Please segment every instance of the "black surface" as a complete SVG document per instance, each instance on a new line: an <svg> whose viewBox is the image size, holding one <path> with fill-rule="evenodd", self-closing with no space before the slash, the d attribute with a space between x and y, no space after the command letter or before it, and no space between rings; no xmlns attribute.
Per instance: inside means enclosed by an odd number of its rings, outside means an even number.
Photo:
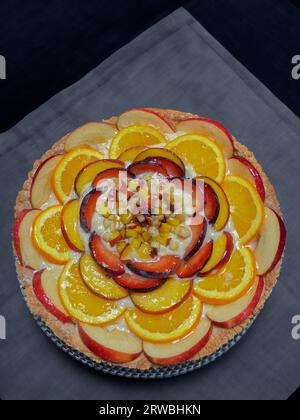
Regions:
<svg viewBox="0 0 300 420"><path fill-rule="evenodd" d="M115 51L157 21L181 5L185 6L214 37L218 40L277 96L300 117L300 81L293 80L291 76L291 57L300 53L300 2L296 0L290 1L268 0L207 0L185 1L176 0L121 1L112 0L108 2L96 0L85 2L81 0L53 0L47 3L36 0L12 0L0 3L0 53L7 58L7 81L0 80L0 131L4 131L16 124L19 120L59 91L77 80Z"/></svg>

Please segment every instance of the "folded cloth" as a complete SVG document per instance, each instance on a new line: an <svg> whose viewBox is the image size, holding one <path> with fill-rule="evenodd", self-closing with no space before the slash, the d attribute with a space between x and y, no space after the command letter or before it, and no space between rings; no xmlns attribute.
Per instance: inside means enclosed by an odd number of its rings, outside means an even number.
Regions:
<svg viewBox="0 0 300 420"><path fill-rule="evenodd" d="M240 64L184 9L179 9L158 23L106 60L75 84L61 92L29 115L15 127L0 136L0 172L1 192L0 225L1 251L0 314L5 316L7 323L7 341L0 341L1 354L0 365L0 394L3 399L21 398L118 399L286 399L300 384L299 341L292 339L292 317L300 312L300 291L298 275L300 226L298 220L300 204L299 186L300 124L299 119ZM246 336L230 351L214 363L191 374L159 383L117 378L91 371L56 349L35 324L26 307L18 287L11 245L11 233L15 198L35 160L51 147L52 143L74 128L90 120L98 120L115 115L126 109L141 106L165 107L196 113L219 120L243 143L254 152L276 188L288 228L288 244L281 278L266 306Z"/></svg>

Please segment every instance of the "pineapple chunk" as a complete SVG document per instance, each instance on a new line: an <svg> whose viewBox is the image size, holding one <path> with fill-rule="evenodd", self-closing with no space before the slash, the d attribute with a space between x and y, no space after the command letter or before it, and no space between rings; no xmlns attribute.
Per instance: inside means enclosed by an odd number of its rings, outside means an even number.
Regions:
<svg viewBox="0 0 300 420"><path fill-rule="evenodd" d="M167 223L172 226L176 226L175 227L180 225L181 224L181 220L177 217L172 217L168 218L168 219Z"/></svg>
<svg viewBox="0 0 300 420"><path fill-rule="evenodd" d="M121 222L126 225L130 223L133 217L132 214L128 213L126 214L122 214L120 217Z"/></svg>
<svg viewBox="0 0 300 420"><path fill-rule="evenodd" d="M120 255L126 247L126 245L127 247L126 242L122 241L123 242L119 242L117 245L117 250Z"/></svg>
<svg viewBox="0 0 300 420"><path fill-rule="evenodd" d="M171 232L172 228L172 226L166 223L162 223L161 227L160 228L160 232L163 234L169 234Z"/></svg>
<svg viewBox="0 0 300 420"><path fill-rule="evenodd" d="M136 250L136 252L139 258L144 259L149 259L151 256L152 252L152 248L149 244L145 243L142 243L140 247Z"/></svg>

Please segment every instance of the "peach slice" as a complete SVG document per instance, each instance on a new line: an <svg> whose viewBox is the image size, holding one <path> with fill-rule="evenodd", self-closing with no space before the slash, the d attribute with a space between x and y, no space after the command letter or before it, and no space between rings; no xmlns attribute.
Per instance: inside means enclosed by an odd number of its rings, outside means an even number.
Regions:
<svg viewBox="0 0 300 420"><path fill-rule="evenodd" d="M211 336L213 329L211 322L206 318L202 318L198 325L185 337L179 340L168 343L156 343L144 342L144 351L147 358L153 363L159 365L169 365L183 362L191 358L201 350L208 342Z"/></svg>
<svg viewBox="0 0 300 420"><path fill-rule="evenodd" d="M265 275L274 269L280 260L285 247L286 237L286 229L284 223L279 215L273 210L265 206L265 218L260 233L257 246L255 250L255 254L259 275Z"/></svg>
<svg viewBox="0 0 300 420"><path fill-rule="evenodd" d="M64 267L58 281L58 289L59 295L64 306L68 313L75 319L81 322L93 325L105 325L114 321L124 313L125 309L119 306L113 301L102 298L91 291L86 285L81 276L78 263L71 261Z"/></svg>
<svg viewBox="0 0 300 420"><path fill-rule="evenodd" d="M33 245L31 237L32 235L32 229L34 221L39 214L40 214L40 210L31 210L27 209L22 211L18 216L15 221L13 229L13 238L14 248L19 262L22 266L36 270L41 270L44 266L44 261L40 253L36 249Z"/></svg>
<svg viewBox="0 0 300 420"><path fill-rule="evenodd" d="M180 122L176 125L176 131L180 131L188 133L195 133L208 136L214 140L219 146L222 150L226 158L231 158L233 154L234 150L234 145L233 140L231 135L228 131L223 125L216 121L210 119L198 117L198 118L193 117L187 119Z"/></svg>
<svg viewBox="0 0 300 420"><path fill-rule="evenodd" d="M94 146L105 142L113 138L117 134L118 130L112 125L106 123L100 122L90 122L78 128L68 135L65 145L65 149L68 153L72 149L79 146Z"/></svg>
<svg viewBox="0 0 300 420"><path fill-rule="evenodd" d="M173 341L182 337L189 333L194 327L200 319L202 311L202 304L195 296L189 296L184 302L174 309L164 314L153 314L145 313L136 308L132 308L128 309L124 316L129 328L139 337L149 342L168 342Z"/></svg>
<svg viewBox="0 0 300 420"><path fill-rule="evenodd" d="M232 254L234 248L234 244L232 234L225 232L214 242L213 249L210 259L208 261L202 269L199 274L201 276L205 276L217 273L229 260Z"/></svg>
<svg viewBox="0 0 300 420"><path fill-rule="evenodd" d="M36 272L33 278L32 282L32 286L35 294L38 299L47 310L59 320L64 323L72 323L72 319L63 306L60 300L58 292L58 280L61 270L56 268L52 268L54 269Z"/></svg>
<svg viewBox="0 0 300 420"><path fill-rule="evenodd" d="M174 133L172 126L168 121L168 120L161 116L153 110L143 108L141 109L132 109L123 113L119 117L117 125L119 129L122 129L131 126L139 125L142 126L149 126L154 128L164 134L170 134Z"/></svg>
<svg viewBox="0 0 300 420"><path fill-rule="evenodd" d="M148 313L164 313L169 311L176 307L186 299L191 291L192 283L191 281L186 281L180 280L173 278L169 278L162 286L157 289L150 292L144 293L132 293L131 298L134 304L142 311Z"/></svg>
<svg viewBox="0 0 300 420"><path fill-rule="evenodd" d="M79 324L78 327L80 336L83 342L87 347L91 351L96 355L105 360L114 363L127 363L137 358L142 353L142 343L140 339L130 332L121 330L117 328L110 330L100 327L83 324Z"/></svg>
<svg viewBox="0 0 300 420"><path fill-rule="evenodd" d="M155 147L141 151L137 156L136 155L135 161L149 160L157 158L164 158L169 160L175 163L182 171L183 172L185 172L185 166L182 160L173 152L167 149Z"/></svg>
<svg viewBox="0 0 300 420"><path fill-rule="evenodd" d="M135 161L136 157L144 150L148 148L144 146L134 146L136 147L131 147L128 149L122 152L118 158L118 160L120 160L125 163L126 162L131 162Z"/></svg>
<svg viewBox="0 0 300 420"><path fill-rule="evenodd" d="M108 169L121 167L122 169L125 165L120 160L112 159L104 159L98 161L92 162L82 169L77 176L75 180L75 191L78 196L80 196L84 188L89 184L91 184L98 174Z"/></svg>
<svg viewBox="0 0 300 420"><path fill-rule="evenodd" d="M121 286L133 292L148 292L153 290L162 285L164 281L163 279L147 278L140 276L139 276L135 274L125 273L119 276L115 277L114 276L115 281Z"/></svg>
<svg viewBox="0 0 300 420"><path fill-rule="evenodd" d="M182 261L178 268L176 273L179 278L187 278L192 277L199 272L209 259L211 255L213 248L213 241L211 240L201 247L191 258L186 261Z"/></svg>
<svg viewBox="0 0 300 420"><path fill-rule="evenodd" d="M79 263L80 271L82 278L85 282L88 287L94 292L101 295L103 297L109 299L116 300L124 298L128 296L128 292L122 287L117 284L112 278L108 277L105 271L98 266L90 255L86 253L81 258Z"/></svg>
<svg viewBox="0 0 300 420"><path fill-rule="evenodd" d="M158 278L162 279L170 276L175 273L177 267L179 262L179 257L174 255L166 255L160 257L153 261L148 261L142 262L132 261L127 264L127 267L134 273L143 277L150 278Z"/></svg>
<svg viewBox="0 0 300 420"><path fill-rule="evenodd" d="M89 246L91 254L97 264L110 275L117 276L123 274L125 270L125 268L119 256L108 249L108 248L104 243L101 237L94 232L93 232L90 238Z"/></svg>
<svg viewBox="0 0 300 420"><path fill-rule="evenodd" d="M264 288L264 281L262 277L257 277L252 287L248 290L246 294L234 302L223 305L213 306L209 309L206 315L215 325L221 328L232 328L238 325L247 319L255 309L259 302Z"/></svg>
<svg viewBox="0 0 300 420"><path fill-rule="evenodd" d="M235 156L228 160L228 170L230 175L236 175L241 176L249 180L256 188L263 202L265 199L265 190L263 181L258 171L252 164L252 163L245 158L241 156Z"/></svg>
<svg viewBox="0 0 300 420"><path fill-rule="evenodd" d="M207 184L211 187L218 198L219 206L219 211L216 219L214 223L214 228L217 232L218 231L222 230L226 225L228 221L230 214L230 209L228 200L224 191L220 185L215 181L212 179L208 177L201 176L196 178L198 180L202 181L206 184Z"/></svg>
<svg viewBox="0 0 300 420"><path fill-rule="evenodd" d="M61 229L64 237L69 247L75 251L80 252L84 251L85 248L81 238L78 230L79 226L80 204L80 200L72 200L65 204L62 210L61 217L61 223L62 221Z"/></svg>
<svg viewBox="0 0 300 420"><path fill-rule="evenodd" d="M35 172L32 180L30 194L30 200L33 208L39 209L46 203L47 203L50 197L53 192L51 184L51 176L53 171L64 155L56 155L49 158L42 162Z"/></svg>

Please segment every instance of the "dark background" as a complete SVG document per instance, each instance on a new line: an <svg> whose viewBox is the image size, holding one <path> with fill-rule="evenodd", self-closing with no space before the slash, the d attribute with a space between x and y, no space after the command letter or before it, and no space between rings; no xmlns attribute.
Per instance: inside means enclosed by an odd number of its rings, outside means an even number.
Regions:
<svg viewBox="0 0 300 420"><path fill-rule="evenodd" d="M294 55L300 54L300 0L176 0L63 0L50 0L46 2L38 0L1 0L0 5L0 52L7 60L7 80L0 80L0 132L6 131L13 126L21 119L61 90L75 82L115 51L127 43L153 24L182 5L227 49L283 102L300 117L300 81L293 80L291 76L291 60ZM291 398L300 398L300 389Z"/></svg>

